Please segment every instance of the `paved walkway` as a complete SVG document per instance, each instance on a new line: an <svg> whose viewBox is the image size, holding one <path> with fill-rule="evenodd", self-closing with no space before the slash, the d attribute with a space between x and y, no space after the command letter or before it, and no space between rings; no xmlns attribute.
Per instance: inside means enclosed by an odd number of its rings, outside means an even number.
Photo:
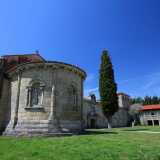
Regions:
<svg viewBox="0 0 160 160"><path fill-rule="evenodd" d="M151 133L160 134L160 132L152 131L137 131L135 132L146 133L150 133L153 134Z"/></svg>

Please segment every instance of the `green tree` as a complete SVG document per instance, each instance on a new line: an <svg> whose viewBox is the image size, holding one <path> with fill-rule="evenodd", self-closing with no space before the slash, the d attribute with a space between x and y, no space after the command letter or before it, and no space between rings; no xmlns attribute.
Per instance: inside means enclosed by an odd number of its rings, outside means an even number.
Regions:
<svg viewBox="0 0 160 160"><path fill-rule="evenodd" d="M152 99L152 104L159 104L159 98L157 96L153 96Z"/></svg>
<svg viewBox="0 0 160 160"><path fill-rule="evenodd" d="M160 104L160 97L156 96L151 97L153 96L145 96L144 98L138 97L139 98L134 98L131 100L131 104L140 104L147 105Z"/></svg>
<svg viewBox="0 0 160 160"><path fill-rule="evenodd" d="M99 86L100 98L103 111L103 112L106 117L108 121L108 128L111 128L111 119L113 115L118 109L118 103L117 88L117 84L115 83L114 72L111 60L108 54L108 51L105 50L102 52L101 61L99 82Z"/></svg>
<svg viewBox="0 0 160 160"><path fill-rule="evenodd" d="M160 104L160 97L158 97L158 104Z"/></svg>
<svg viewBox="0 0 160 160"><path fill-rule="evenodd" d="M150 96L146 96L145 95L143 104L146 105L151 105L152 103L152 97Z"/></svg>
<svg viewBox="0 0 160 160"><path fill-rule="evenodd" d="M138 98L134 98L131 100L131 104L143 104L143 100L144 101L141 97L136 97Z"/></svg>

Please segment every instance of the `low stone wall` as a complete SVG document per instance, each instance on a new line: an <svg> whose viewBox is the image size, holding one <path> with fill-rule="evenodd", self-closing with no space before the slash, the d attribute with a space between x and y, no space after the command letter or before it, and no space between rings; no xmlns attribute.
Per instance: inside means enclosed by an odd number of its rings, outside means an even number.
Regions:
<svg viewBox="0 0 160 160"><path fill-rule="evenodd" d="M123 108L119 108L118 112L115 113L112 118L112 127L127 127L129 122L130 117L128 111L127 110Z"/></svg>

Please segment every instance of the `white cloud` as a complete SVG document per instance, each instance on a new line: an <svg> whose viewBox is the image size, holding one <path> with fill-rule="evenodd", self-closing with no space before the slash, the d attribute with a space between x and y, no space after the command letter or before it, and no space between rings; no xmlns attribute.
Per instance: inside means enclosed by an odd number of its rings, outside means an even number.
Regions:
<svg viewBox="0 0 160 160"><path fill-rule="evenodd" d="M120 84L126 83L130 83L132 81L141 80L145 79L144 80L148 79L147 80L150 78L153 78L153 82L155 78L158 79L156 78L160 79L160 72L157 72L155 73L144 75L137 77L131 78L124 80L120 81Z"/></svg>
<svg viewBox="0 0 160 160"><path fill-rule="evenodd" d="M93 73L89 73L85 82L85 86L84 93L85 96L89 96L90 93L94 93L97 97L98 95L98 87L92 87L95 85L96 81L96 75Z"/></svg>
<svg viewBox="0 0 160 160"><path fill-rule="evenodd" d="M99 87L98 89L98 87L94 88L88 89L85 91L89 93L92 92L98 92Z"/></svg>
<svg viewBox="0 0 160 160"><path fill-rule="evenodd" d="M154 72L156 73L152 73L147 75L143 75L138 77L132 78L122 81L119 83L122 87L123 89L123 85L130 93L129 94L135 97L139 96L152 95L150 96L156 95L160 95L160 72Z"/></svg>
<svg viewBox="0 0 160 160"><path fill-rule="evenodd" d="M150 74L144 75L137 77L130 78L119 82L120 90L129 94L134 97L141 96L149 95L153 96L154 95L159 95L160 97L160 72L155 72ZM84 95L87 96L91 93L94 93L98 98L99 96L98 87L92 87L95 85L94 81L96 81L96 77L95 74L91 73L90 73L86 81L85 86Z"/></svg>
<svg viewBox="0 0 160 160"><path fill-rule="evenodd" d="M160 84L160 73L156 73L149 75L147 79L146 84L145 83L142 89L145 90L155 89L159 88Z"/></svg>
<svg viewBox="0 0 160 160"><path fill-rule="evenodd" d="M98 92L99 88L97 87L95 88L85 89L84 91L84 95L87 96L89 96L90 93L94 93L95 95L99 97L99 93Z"/></svg>

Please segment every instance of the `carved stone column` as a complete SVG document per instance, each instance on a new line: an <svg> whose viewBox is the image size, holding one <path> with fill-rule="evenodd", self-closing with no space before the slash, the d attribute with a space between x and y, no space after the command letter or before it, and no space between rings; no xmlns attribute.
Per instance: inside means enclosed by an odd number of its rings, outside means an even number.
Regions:
<svg viewBox="0 0 160 160"><path fill-rule="evenodd" d="M44 105L43 104L44 92L44 86L41 86L40 89L41 93L40 98L40 106Z"/></svg>
<svg viewBox="0 0 160 160"><path fill-rule="evenodd" d="M52 88L51 97L51 110L50 111L49 120L53 120L55 116L55 87L53 84Z"/></svg>
<svg viewBox="0 0 160 160"><path fill-rule="evenodd" d="M31 87L27 87L27 101L26 106L29 107L31 106Z"/></svg>
<svg viewBox="0 0 160 160"><path fill-rule="evenodd" d="M18 72L18 82L17 80L18 85L17 90L16 101L15 112L13 126L13 130L16 126L18 121L18 116L19 102L20 91L21 83L21 77L22 73L20 72Z"/></svg>

